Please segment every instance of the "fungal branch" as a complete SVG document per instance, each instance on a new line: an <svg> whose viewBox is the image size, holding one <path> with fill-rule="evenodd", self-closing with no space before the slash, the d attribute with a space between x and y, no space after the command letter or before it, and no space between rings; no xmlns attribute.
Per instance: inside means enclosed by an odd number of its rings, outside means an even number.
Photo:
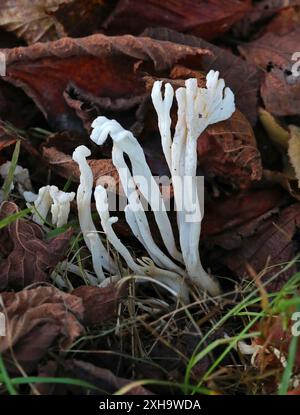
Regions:
<svg viewBox="0 0 300 415"><path fill-rule="evenodd" d="M224 79L219 79L219 72L210 71L207 76L207 88L198 88L197 79L190 79L185 82L185 87L177 89L175 95L177 103L177 121L173 138L171 131L171 109L174 98L174 90L170 84L166 84L162 95L162 81L154 82L151 96L158 118L158 123L164 155L170 170L174 192L180 243L180 251L176 246L174 234L159 187L151 173L142 148L131 132L124 129L117 121L102 116L93 121L91 139L97 144L102 146L108 137L113 139L112 160L118 172L128 203L125 209L125 218L133 234L144 247L150 258L135 260L114 232L113 225L118 218L110 217L106 190L101 186L97 186L95 193L96 206L100 217L103 230L111 244L124 260L128 268L137 275L148 277L167 286L172 292L181 297L184 301L188 301L188 278L200 288L212 295L217 295L220 291L217 281L202 268L199 252L202 214L197 191L197 142L202 132L211 124L228 119L235 112L234 96L231 90L225 87ZM73 158L79 165L81 175L77 198L80 225L87 245L92 253L95 270L97 261L107 270L111 260L97 235L90 208L93 179L91 171L86 160L90 153L86 147L80 146L74 151ZM140 196L144 198L151 208L167 254L155 243ZM125 154L130 161L131 169L127 164ZM103 271L98 273L103 281ZM95 240L92 243L91 234Z"/></svg>
<svg viewBox="0 0 300 415"><path fill-rule="evenodd" d="M202 217L197 189L196 171L197 167L197 141L202 132L210 125L227 119L235 112L234 96L231 90L225 87L224 79L219 79L219 73L211 70L206 77L207 88L198 88L197 79L188 79L185 83L185 88L180 88L176 91L177 109L178 107L177 122L173 139L171 141L170 122L170 113L166 110L171 108L170 96L174 96L171 92L169 83L165 87L165 96L163 100L161 89L162 85L160 81L155 82L152 91L152 101L157 113L159 126L164 154L170 169L174 191L174 197L177 208L177 220L180 237L180 245L188 276L200 287L215 295L220 290L215 280L205 272L202 266L199 253L199 245Z"/></svg>

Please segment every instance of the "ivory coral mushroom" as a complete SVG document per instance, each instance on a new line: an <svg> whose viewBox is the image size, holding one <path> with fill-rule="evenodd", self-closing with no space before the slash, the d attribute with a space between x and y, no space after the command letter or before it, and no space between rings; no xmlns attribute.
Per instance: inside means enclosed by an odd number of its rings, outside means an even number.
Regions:
<svg viewBox="0 0 300 415"><path fill-rule="evenodd" d="M70 204L73 200L75 196L75 192L66 193L68 192L61 191L55 186L50 186L50 195L52 199L51 211L52 217L52 224L58 227L60 227L67 224L70 211Z"/></svg>
<svg viewBox="0 0 300 415"><path fill-rule="evenodd" d="M73 160L79 165L80 173L80 184L77 191L77 202L79 221L85 242L92 256L92 260L95 272L100 282L104 280L105 277L102 266L108 271L115 272L117 269L110 256L104 246L98 234L92 218L91 209L91 201L93 186L93 176L92 171L86 159L92 154L86 146L78 146L73 153Z"/></svg>
<svg viewBox="0 0 300 415"><path fill-rule="evenodd" d="M172 140L170 111L173 103L174 93L171 84L166 84L163 99L161 90L162 82L157 80L154 84L151 96L158 116L158 124L164 153L172 178L177 215L181 252L177 249L171 225L160 190L152 175L141 146L131 132L123 129L117 121L102 116L93 121L91 138L97 145L102 145L109 135L113 139L112 160L117 169L128 203L125 209L125 217L133 233L144 247L151 258L144 258L135 260L114 232L113 225L118 219L114 217L110 217L106 190L101 186L97 186L95 193L96 206L101 219L101 223L109 241L123 258L131 270L145 279L150 278L169 287L172 292L187 301L188 295L186 279L190 278L201 288L213 295L219 294L219 287L216 281L203 270L199 254L199 245L202 216L196 182L197 158L197 140L208 125L230 118L235 109L233 93L225 85L218 72L210 71L207 76L207 88L198 88L196 79L187 80L184 88L179 88L176 92L177 110L177 122L174 135ZM90 153L88 149L81 146L74 153L73 157L79 164L81 173L80 184L77 195L80 224L84 234L87 245L91 251L91 240L87 237L92 231L95 236L95 228L91 218L90 205L93 182L92 172L85 159ZM157 246L153 239L147 218L140 200L141 194L151 207L164 244L172 259ZM131 170L125 159L125 154L129 157ZM102 248L97 250L103 261ZM92 250L97 251L95 246Z"/></svg>
<svg viewBox="0 0 300 415"><path fill-rule="evenodd" d="M28 169L23 167L17 164L14 170L13 181L10 190L14 189L14 184L17 184L18 191L22 196L25 191L30 191L32 190L32 186L30 178ZM0 166L0 174L4 180L6 178L9 172L9 170L11 166L11 161L6 162Z"/></svg>
<svg viewBox="0 0 300 415"><path fill-rule="evenodd" d="M164 243L170 255L178 261L182 261L182 255L177 249L170 221L168 217L163 199L158 186L153 177L150 169L146 161L143 150L137 140L130 131L124 130L118 122L114 120L109 120L105 117L99 117L92 123L93 131L90 138L99 146L105 142L109 135L113 138L112 160L119 173L124 170L128 177L124 177L125 183L122 183L125 193L128 186L126 182L131 176L131 174L124 159L124 154L127 154L131 162L132 168L132 175L136 178L135 183L141 193L149 203L152 209ZM145 180L138 180L142 178Z"/></svg>
<svg viewBox="0 0 300 415"><path fill-rule="evenodd" d="M27 202L34 202L35 210L33 217L33 221L41 225L42 225L47 216L50 209L51 209L52 219L52 224L58 227L60 227L67 224L70 211L70 202L75 198L75 193L73 192L68 193L60 190L55 186L48 185L39 189L39 191L37 195L32 192L24 192L24 197Z"/></svg>
<svg viewBox="0 0 300 415"><path fill-rule="evenodd" d="M235 110L234 96L231 90L225 87L224 79L219 79L219 73L211 70L207 76L207 88L198 88L196 79L190 79L185 82L186 88L179 88L176 92L176 97L178 109L178 118L173 141L171 145L171 160L169 164L173 182L175 202L178 208L177 218L180 235L180 244L184 260L189 277L202 288L213 294L217 294L219 290L217 284L204 270L201 263L199 253L199 244L201 228L201 216L200 205L197 192L196 174L197 166L197 142L198 138L208 125L224 120L230 117ZM170 126L169 118L161 104L162 100L161 93L161 82L157 81L153 87L152 98L154 106L157 112L159 125ZM166 159L170 159L169 142L169 135L160 128L163 149ZM189 209L193 205L195 209L193 221L189 220ZM183 189L178 187L178 183L185 183L184 196L184 203L182 203L183 195ZM165 94L170 95L166 85Z"/></svg>

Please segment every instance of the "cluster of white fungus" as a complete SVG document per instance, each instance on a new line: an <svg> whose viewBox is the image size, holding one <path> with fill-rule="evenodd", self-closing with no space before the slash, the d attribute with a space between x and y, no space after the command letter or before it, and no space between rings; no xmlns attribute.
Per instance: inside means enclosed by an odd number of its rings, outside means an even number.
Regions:
<svg viewBox="0 0 300 415"><path fill-rule="evenodd" d="M48 185L39 189L38 195L32 192L24 192L24 197L27 202L34 203L34 208L33 221L38 224L42 225L46 219L49 211L51 210L52 218L52 224L57 227L60 227L67 224L70 211L70 202L75 198L75 193L73 192L68 193L60 190L55 186Z"/></svg>
<svg viewBox="0 0 300 415"><path fill-rule="evenodd" d="M118 172L123 189L128 201L125 211L126 220L134 235L144 247L150 258L134 259L129 251L114 232L113 225L119 218L110 216L106 189L100 185L96 187L94 195L103 230L109 242L124 260L128 268L136 275L147 280L147 278L167 287L173 294L179 296L184 301L188 301L188 289L186 283L189 279L200 288L212 295L219 294L219 286L213 277L206 273L202 266L199 254L199 244L202 218L196 183L197 155L197 139L208 125L228 119L235 111L234 96L231 90L225 87L224 79L219 79L219 72L210 71L207 76L207 88L199 88L196 79L190 79L185 82L185 86L176 90L177 112L177 122L173 138L171 132L171 118L170 113L174 97L174 90L170 84L166 84L162 97L162 81L155 82L152 91L152 101L157 113L163 151L171 174L175 203L177 207L177 220L181 250L177 248L173 231L159 186L153 177L140 144L130 131L126 130L116 121L102 116L93 121L91 139L97 144L102 146L108 137L113 139L112 160ZM91 214L91 200L93 185L93 175L86 159L91 153L87 147L80 146L73 152L73 159L78 163L81 173L77 199L80 226L87 246L91 253L95 272L101 283L105 277L104 270L119 276L117 268L111 256L98 235ZM155 242L139 196L143 197L152 209L156 223L167 253L162 250ZM189 220L191 206L196 210L197 220ZM179 183L188 183L183 193ZM130 168L127 163L126 159L130 159Z"/></svg>
<svg viewBox="0 0 300 415"><path fill-rule="evenodd" d="M28 169L23 167L19 165L16 165L14 169L13 179L9 190L13 190L15 185L16 185L18 190L21 195L23 195L24 191L28 191L32 190L32 186ZM0 166L0 175L4 181L6 179L9 173L11 166L11 161L6 162Z"/></svg>

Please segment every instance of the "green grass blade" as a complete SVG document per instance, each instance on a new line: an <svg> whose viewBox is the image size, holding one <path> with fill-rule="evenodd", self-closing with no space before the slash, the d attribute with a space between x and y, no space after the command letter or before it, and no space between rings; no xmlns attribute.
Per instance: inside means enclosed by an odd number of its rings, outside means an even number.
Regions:
<svg viewBox="0 0 300 415"><path fill-rule="evenodd" d="M2 190L3 190L3 196L4 200L8 200L8 197L10 193L11 186L13 183L14 174L17 164L19 156L20 150L20 146L21 142L22 141L18 140L15 146L15 147L12 158L10 167L8 173L8 174L4 182Z"/></svg>
<svg viewBox="0 0 300 415"><path fill-rule="evenodd" d="M6 217L1 220L0 221L0 229L1 229L7 226L17 220L26 216L31 212L31 208L27 208L23 210L12 215Z"/></svg>
<svg viewBox="0 0 300 415"><path fill-rule="evenodd" d="M2 358L2 356L0 353L0 373L2 380L6 387L10 395L16 395L18 394L16 390L13 385L12 381L9 376L8 374Z"/></svg>
<svg viewBox="0 0 300 415"><path fill-rule="evenodd" d="M70 378L64 377L66 378L44 377L33 376L29 377L22 377L14 378L10 380L12 385L29 384L39 383L60 384L70 385L75 386L79 386L88 389L96 390L99 389L95 386L85 381L84 381L77 379Z"/></svg>

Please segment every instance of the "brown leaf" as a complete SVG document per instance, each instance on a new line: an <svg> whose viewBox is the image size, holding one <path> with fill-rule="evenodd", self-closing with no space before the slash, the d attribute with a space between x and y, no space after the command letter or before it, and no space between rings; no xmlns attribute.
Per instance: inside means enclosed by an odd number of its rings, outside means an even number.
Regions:
<svg viewBox="0 0 300 415"><path fill-rule="evenodd" d="M171 30L158 28L156 29L146 29L142 36L148 36L152 38L190 46L204 48L212 52L212 55L204 55L201 60L201 69L208 73L211 69L220 71L221 76L229 87L234 91L237 107L250 122L254 125L257 119L257 98L260 82L261 75L254 65L250 64L239 57L233 54L228 50L223 49L194 36L186 35Z"/></svg>
<svg viewBox="0 0 300 415"><path fill-rule="evenodd" d="M100 31L101 26L113 6L113 2L109 0L73 0L72 2L60 4L57 10L51 13L55 18L63 27L65 33L71 37L83 37Z"/></svg>
<svg viewBox="0 0 300 415"><path fill-rule="evenodd" d="M294 126L290 126L290 138L288 142L288 153L291 164L293 166L295 173L295 175L298 181L298 186L300 189L300 130L299 128Z"/></svg>
<svg viewBox="0 0 300 415"><path fill-rule="evenodd" d="M256 345L262 346L259 350L257 357L256 355L255 363L262 372L277 369L281 375L284 369L282 362L282 359L287 360L291 341L293 337L291 330L292 322L291 318L282 317L277 315L271 315L260 320L258 324L253 329L260 332L260 337L253 339L253 343ZM292 368L292 373L297 374L300 369L300 344L298 344L296 351L294 364ZM278 389L278 380L275 379L274 392ZM296 310L291 308L290 308L289 313L290 315ZM279 356L273 352L275 348L280 354ZM272 383L268 386L272 387Z"/></svg>
<svg viewBox="0 0 300 415"><path fill-rule="evenodd" d="M25 289L18 293L6 292L1 294L4 305L4 311L7 317L6 327L7 333L5 337L0 337L0 351L6 359L16 358L18 362L25 370L30 372L35 368L37 364L48 352L50 348L54 348L64 349L68 348L76 338L85 332L80 322L83 317L83 306L80 298L63 292L53 287L38 287L36 288L27 290ZM12 349L14 356L10 355Z"/></svg>
<svg viewBox="0 0 300 415"><path fill-rule="evenodd" d="M262 1L255 2L251 11L245 15L243 19L235 24L233 28L233 32L236 37L243 37L248 40L251 35L256 37L262 31L268 31L270 25L271 27L273 21L280 17L281 13L283 13L287 10L293 9L292 5L293 6L299 6L299 0L260 0ZM265 22L272 18L273 16L274 18L269 24L269 25L265 25ZM291 20L289 23L291 29L292 22ZM275 32L280 28L277 26Z"/></svg>
<svg viewBox="0 0 300 415"><path fill-rule="evenodd" d="M84 320L87 325L99 325L116 317L118 303L122 297L126 295L126 284L122 284L120 288L115 284L110 284L109 286L104 288L88 286L81 286L75 289L72 293L72 295L76 295L82 299L85 310L84 316Z"/></svg>
<svg viewBox="0 0 300 415"><path fill-rule="evenodd" d="M0 263L0 290L10 287L19 288L24 287L35 282L42 282L47 280L50 272L65 255L72 233L71 229L49 240L45 239L44 233L41 227L27 220L19 219L0 230L0 244L2 248ZM6 202L1 205L0 218L2 219L18 212L18 208L13 202Z"/></svg>
<svg viewBox="0 0 300 415"><path fill-rule="evenodd" d="M120 389L131 384L133 381L114 375L112 371L94 365L94 364L88 362L72 359L74 360L66 360L62 363L62 367L58 368L56 363L51 361L45 366L40 368L39 375L43 377L54 376L60 376L69 377L85 381L99 389L97 391L93 390L89 393L96 394L112 394L116 392ZM50 388L42 384L37 386L42 394L66 394L71 392L76 395L81 394L85 394L86 390L79 387L74 387L66 385L58 385L54 388ZM124 395L152 395L154 394L142 386L134 386Z"/></svg>
<svg viewBox="0 0 300 415"><path fill-rule="evenodd" d="M40 113L37 108L32 101L26 95L22 90L11 85L10 85L2 80L5 79L0 77L0 119L4 120L11 123L16 127L22 129L27 128L32 125L32 123L35 118Z"/></svg>
<svg viewBox="0 0 300 415"><path fill-rule="evenodd" d="M71 2L74 0L3 0L1 4L0 15L0 26L3 26L7 30L13 32L18 36L23 38L29 43L34 43L40 41L47 41L57 39L59 35L63 35L63 30L49 13L57 10L58 6L63 3Z"/></svg>
<svg viewBox="0 0 300 415"><path fill-rule="evenodd" d="M224 249L231 249L222 259L228 268L239 276L242 277L247 274L246 263L249 263L256 272L259 273L264 270L264 281L277 273L284 265L292 260L298 252L297 242L297 233L300 226L300 204L296 203L284 209L278 214L273 214L268 218L260 221L259 226L256 221L255 233L252 226L252 235L245 238L243 235L243 230L237 229L226 235L228 240L231 241L234 233L239 237L241 244L237 249L232 249L232 244L225 245L225 238L223 243ZM269 288L273 290L279 289L287 279L296 272L296 267L293 266L279 276L279 278L272 282ZM248 228L250 228L251 224L248 224Z"/></svg>
<svg viewBox="0 0 300 415"><path fill-rule="evenodd" d="M243 239L252 235L256 232L257 220L260 222L262 218L268 217L271 213L275 211L287 200L280 189L273 188L271 189L261 189L242 191L235 195L222 199L223 198L209 200L207 197L205 203L205 212L202 224L202 231L201 235L215 244L229 250L239 247L243 241ZM213 235L215 236L211 239L208 238Z"/></svg>
<svg viewBox="0 0 300 415"><path fill-rule="evenodd" d="M278 34L283 35L295 29L299 26L300 20L300 9L296 7L290 7L280 11L270 22L265 28L263 32L273 32ZM300 4L298 0L298 7Z"/></svg>
<svg viewBox="0 0 300 415"><path fill-rule="evenodd" d="M198 141L198 163L208 177L218 176L236 183L242 187L248 187L251 181L260 180L262 175L262 168L260 154L256 145L256 140L252 129L249 123L246 119L240 112L236 111L230 119L208 127Z"/></svg>
<svg viewBox="0 0 300 415"><path fill-rule="evenodd" d="M139 34L146 28L160 26L184 32L188 32L207 39L211 39L228 30L233 23L241 19L245 14L251 10L251 2L247 0L246 1L228 0L200 0L196 1L190 0L165 0L163 3L158 0L147 0L142 3L132 0L120 0L116 7L103 26L109 34L124 34L126 33Z"/></svg>
<svg viewBox="0 0 300 415"><path fill-rule="evenodd" d="M29 96L33 98L35 102L43 112L51 125L54 129L83 131L82 125L74 111L68 104L64 98L64 92L73 87L77 92L102 106L105 110L123 107L123 111L134 108L145 99L145 90L141 72L137 70L137 63L142 63L158 73L170 69L175 63L192 57L197 58L209 52L198 47L193 47L145 38L136 38L129 35L111 38L103 35L94 35L86 38L76 39L66 38L55 42L44 44L37 44L24 48L20 48L1 50L6 55L7 65L7 75L4 80L22 87Z"/></svg>
<svg viewBox="0 0 300 415"><path fill-rule="evenodd" d="M58 133L48 137L46 144L42 146L42 153L44 160L48 163L50 168L57 174L67 179L71 179L78 184L80 177L80 171L77 163L72 160L72 154L76 147L81 144L88 144L89 147L93 145L87 143L80 137L66 132L64 133ZM119 183L119 178L118 173L111 159L88 159L88 163L92 170L95 184L107 185L107 189L114 192Z"/></svg>
<svg viewBox="0 0 300 415"><path fill-rule="evenodd" d="M272 33L268 33L257 40L245 45L238 47L241 53L249 63L255 64L259 67L264 69L266 73L261 88L261 93L264 103L266 109L273 114L280 116L295 115L299 114L300 102L300 77L292 75L292 66L296 63L292 59L293 54L298 51L298 47L300 42L300 29L298 28L283 35Z"/></svg>

